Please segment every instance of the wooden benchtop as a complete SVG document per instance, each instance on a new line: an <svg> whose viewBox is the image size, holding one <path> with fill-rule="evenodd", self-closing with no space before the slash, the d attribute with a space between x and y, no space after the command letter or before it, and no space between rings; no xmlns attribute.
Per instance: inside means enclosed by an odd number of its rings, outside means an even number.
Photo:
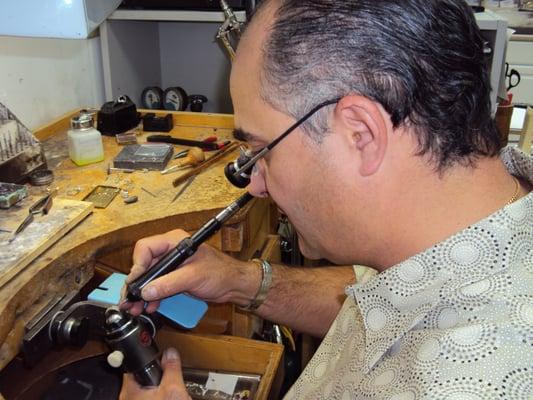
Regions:
<svg viewBox="0 0 533 400"><path fill-rule="evenodd" d="M159 171L124 173L107 175L107 165L120 150L113 137L103 136L106 161L82 167L76 167L68 157L66 133L72 112L36 131L35 135L43 142L49 165L54 171L55 179L51 187L58 188L58 197L80 200L96 185L101 184L123 187L129 186L129 193L139 197L138 203L125 205L119 194L106 209L94 209L93 213L0 289L0 368L4 367L18 352L26 323L46 304L56 296L83 287L93 275L95 259L119 248L129 246L140 238L179 227L188 230L195 230L244 192L229 184L222 173L224 165L236 156L234 152L199 175L192 184L176 202L170 203L178 189L172 186L172 181L183 171L161 176ZM175 127L172 134L193 139L201 139L214 134L221 140L232 139L233 119L231 115L173 112ZM238 251L238 244L232 243L232 230L228 229L229 240L224 241L224 229L218 237L218 246L229 251ZM259 199L253 199L246 208L231 219L230 224L237 223ZM144 142L147 134L143 133L138 136L138 143ZM141 190L141 186L158 196L155 198ZM82 190L76 194L72 191L76 186Z"/></svg>

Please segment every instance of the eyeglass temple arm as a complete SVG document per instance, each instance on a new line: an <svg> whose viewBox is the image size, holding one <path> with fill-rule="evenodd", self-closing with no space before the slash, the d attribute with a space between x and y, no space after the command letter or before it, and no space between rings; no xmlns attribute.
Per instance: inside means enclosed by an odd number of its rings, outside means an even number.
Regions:
<svg viewBox="0 0 533 400"><path fill-rule="evenodd" d="M239 168L234 172L234 176L237 176L248 169L256 163L260 159L263 157L274 147L289 134L308 119L315 113L322 108L328 105L335 104L341 99L339 98L326 101L319 104L312 109L299 120L297 121L283 133L266 146L247 162L243 166Z"/></svg>

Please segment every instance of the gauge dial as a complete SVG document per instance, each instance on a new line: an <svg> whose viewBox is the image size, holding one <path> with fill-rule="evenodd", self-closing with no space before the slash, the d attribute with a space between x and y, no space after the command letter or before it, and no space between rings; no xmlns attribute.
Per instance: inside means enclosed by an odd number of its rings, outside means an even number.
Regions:
<svg viewBox="0 0 533 400"><path fill-rule="evenodd" d="M185 110L188 105L188 97L184 89L180 87L168 87L164 92L163 99L164 103L164 107L166 110L181 111Z"/></svg>
<svg viewBox="0 0 533 400"><path fill-rule="evenodd" d="M142 104L144 108L149 109L163 109L163 90L159 87L155 86L151 86L144 89L141 95Z"/></svg>

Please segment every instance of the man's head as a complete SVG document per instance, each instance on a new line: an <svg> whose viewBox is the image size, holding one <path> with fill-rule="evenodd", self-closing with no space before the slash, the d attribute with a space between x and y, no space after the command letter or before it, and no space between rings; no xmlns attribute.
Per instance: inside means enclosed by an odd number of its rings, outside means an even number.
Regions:
<svg viewBox="0 0 533 400"><path fill-rule="evenodd" d="M496 156L500 147L499 137L490 116L489 83L483 52L483 43L472 14L463 0L408 0L400 2L391 0L316 0L312 1L273 0L265 1L247 29L239 47L232 72L231 85L237 128L253 134L247 136L255 150L264 146L320 102L341 97L339 104L326 107L283 141L259 167L263 179L252 179L252 192L271 195L289 217L310 247L318 248L316 255L330 257L332 244L324 243L324 235L335 235L326 229L328 219L343 214L346 201L332 210L332 197L357 196L357 207L365 211L364 195L373 191L370 185L379 181L370 179L385 169L387 148L405 146L393 144L390 135L410 136L415 144L413 151L431 162L428 167L441 173L456 165L473 165L477 157ZM342 130L353 132L352 138L331 135ZM358 176L351 176L349 168L357 168ZM359 153L351 152L351 143ZM350 184L359 188L349 190Z"/></svg>
<svg viewBox="0 0 533 400"><path fill-rule="evenodd" d="M329 99L355 93L359 93L380 103L390 115L395 128L403 123L412 123L417 129L421 153L430 152L438 168L445 168L458 161L465 162L471 157L497 154L500 146L498 135L490 117L489 81L483 49L483 42L471 12L464 0L410 0L406 1L384 0L319 0L313 1L281 0L271 34L264 45L262 95L268 103L297 119L316 104ZM326 117L307 127L319 138L327 130Z"/></svg>

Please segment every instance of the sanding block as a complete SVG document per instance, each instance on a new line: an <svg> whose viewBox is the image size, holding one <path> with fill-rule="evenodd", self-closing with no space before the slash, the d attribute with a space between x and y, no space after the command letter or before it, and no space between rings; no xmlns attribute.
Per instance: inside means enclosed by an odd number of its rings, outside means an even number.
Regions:
<svg viewBox="0 0 533 400"><path fill-rule="evenodd" d="M205 302L185 294L178 294L161 301L158 312L162 315L178 324L184 328L191 329L195 327L204 315L208 308ZM96 301L111 305L119 305L121 290L125 283L126 275L119 273L113 273L108 278L89 294L88 300Z"/></svg>

